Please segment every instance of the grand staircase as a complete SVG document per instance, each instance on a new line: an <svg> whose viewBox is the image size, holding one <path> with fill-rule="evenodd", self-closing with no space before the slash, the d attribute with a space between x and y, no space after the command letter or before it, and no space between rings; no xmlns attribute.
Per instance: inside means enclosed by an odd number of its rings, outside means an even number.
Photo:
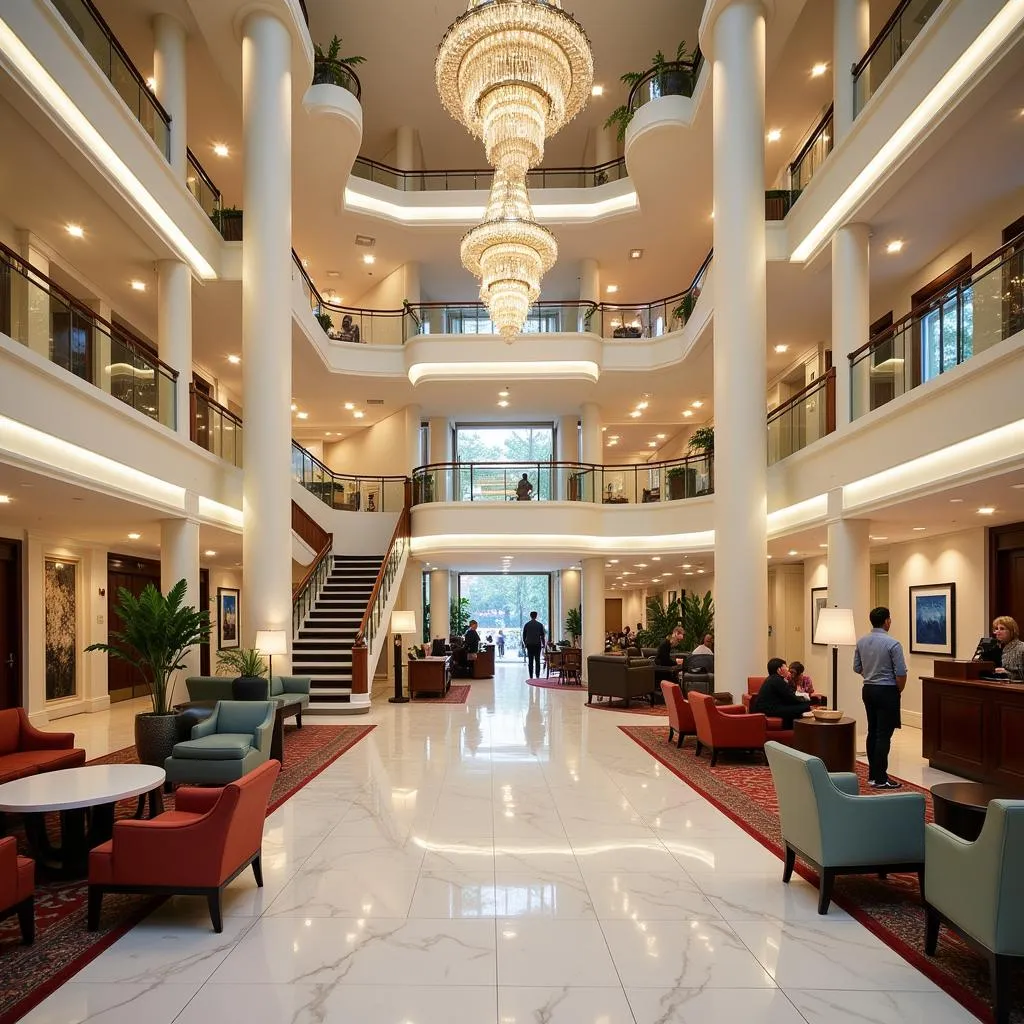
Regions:
<svg viewBox="0 0 1024 1024"><path fill-rule="evenodd" d="M349 713L352 688L352 647L358 628L368 604L382 561L382 557L368 556L334 555L331 570L319 594L293 639L292 669L295 674L312 677L309 713Z"/></svg>

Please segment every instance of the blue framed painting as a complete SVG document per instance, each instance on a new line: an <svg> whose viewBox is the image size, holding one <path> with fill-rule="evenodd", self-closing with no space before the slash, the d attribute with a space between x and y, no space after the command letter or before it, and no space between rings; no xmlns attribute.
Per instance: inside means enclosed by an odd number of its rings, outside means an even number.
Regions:
<svg viewBox="0 0 1024 1024"><path fill-rule="evenodd" d="M928 654L941 657L955 657L955 583L910 587L910 654Z"/></svg>

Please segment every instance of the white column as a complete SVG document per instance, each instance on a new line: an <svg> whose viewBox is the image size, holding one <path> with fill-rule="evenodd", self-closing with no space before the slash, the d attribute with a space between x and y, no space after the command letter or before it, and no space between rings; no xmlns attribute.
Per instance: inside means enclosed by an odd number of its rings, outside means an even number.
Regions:
<svg viewBox="0 0 1024 1024"><path fill-rule="evenodd" d="M185 602L200 611L204 610L200 605L200 529L198 520L186 518L160 520L160 532L161 590L165 595L183 577L187 582ZM184 692L183 682L185 677L199 674L200 650L197 645L187 650L184 660L186 668L174 678L179 695Z"/></svg>
<svg viewBox="0 0 1024 1024"><path fill-rule="evenodd" d="M446 569L432 569L430 573L430 639L439 638L447 639L450 632L450 572Z"/></svg>
<svg viewBox="0 0 1024 1024"><path fill-rule="evenodd" d="M576 463L580 462L579 443L579 415L559 416L557 427L558 439L557 462L562 463ZM555 475L554 492L553 497L562 500L569 500L569 476L577 471L571 466L562 464Z"/></svg>
<svg viewBox="0 0 1024 1024"><path fill-rule="evenodd" d="M154 17L153 24L155 42L154 63L155 92L158 100L171 116L170 135L170 164L183 181L186 175L187 123L187 33L184 25L174 17L167 14L159 14Z"/></svg>
<svg viewBox="0 0 1024 1024"><path fill-rule="evenodd" d="M870 0L834 0L833 69L833 93L834 101L833 130L834 144L839 144L847 134L854 120L854 84L852 68L862 58L870 44Z"/></svg>
<svg viewBox="0 0 1024 1024"><path fill-rule="evenodd" d="M422 422L421 407L417 404L411 404L406 407L406 474L411 477L413 470L421 465L420 432Z"/></svg>
<svg viewBox="0 0 1024 1024"><path fill-rule="evenodd" d="M581 425L581 462L590 465L600 465L604 463L600 408L596 403L586 403L582 406ZM586 501L601 501L600 493L603 483L600 471L584 471L583 481L580 498Z"/></svg>
<svg viewBox="0 0 1024 1024"><path fill-rule="evenodd" d="M396 129L395 160L395 167L400 170L411 171L415 169L415 144L416 132L414 128L403 124Z"/></svg>
<svg viewBox="0 0 1024 1024"><path fill-rule="evenodd" d="M832 357L836 372L836 425L838 430L852 421L854 409L864 410L867 384L867 375L862 373L852 380L849 354L868 341L870 325L869 227L864 224L850 224L838 229L832 240ZM857 388L858 394L852 397L852 388Z"/></svg>
<svg viewBox="0 0 1024 1024"><path fill-rule="evenodd" d="M765 419L766 363L766 318L764 184L765 21L761 3L740 1L722 9L713 27L713 127L715 344L714 349L716 538L715 542L716 612L721 619L748 624L744 644L721 644L716 655L716 676L730 681L763 671L767 652L766 428Z"/></svg>
<svg viewBox="0 0 1024 1024"><path fill-rule="evenodd" d="M187 264L177 260L159 260L158 265L158 350L160 358L179 373L176 386L175 411L176 431L187 439L190 435L190 415L189 388L192 378L192 315L191 274Z"/></svg>
<svg viewBox="0 0 1024 1024"><path fill-rule="evenodd" d="M561 621L559 625L558 635L563 639L568 640L572 639L564 630L565 621L570 610L581 606L581 578L579 570L571 569L564 569L560 575L560 591ZM603 651L603 634L602 636L602 653ZM602 562L602 576L603 574L603 560ZM602 590L602 603L603 601L603 588ZM602 617L603 615L603 602L602 604Z"/></svg>
<svg viewBox="0 0 1024 1024"><path fill-rule="evenodd" d="M242 332L243 404L246 416L243 443L244 476L243 485L243 644L251 645L256 629L283 628L291 637L291 490L290 467L291 415L291 261L291 40L287 28L273 16L261 11L251 14L243 24L242 69L244 164L243 203L246 215L243 249L243 315ZM281 657L280 672L287 673L291 659Z"/></svg>
<svg viewBox="0 0 1024 1024"><path fill-rule="evenodd" d="M582 641L582 652L583 672L586 677L588 655L604 654L605 622L605 570L603 557L590 557L581 559L582 577L581 597L583 634Z"/></svg>
<svg viewBox="0 0 1024 1024"><path fill-rule="evenodd" d="M453 459L453 434L450 420L444 416L428 419L429 431L429 459L431 463L451 463ZM450 501L452 496L453 480L453 470L449 467L434 473L434 499L438 501Z"/></svg>

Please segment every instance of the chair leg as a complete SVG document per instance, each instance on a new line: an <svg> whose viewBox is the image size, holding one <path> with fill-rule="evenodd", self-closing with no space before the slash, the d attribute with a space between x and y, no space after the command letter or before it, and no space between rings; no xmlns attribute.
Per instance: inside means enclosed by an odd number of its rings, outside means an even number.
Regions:
<svg viewBox="0 0 1024 1024"><path fill-rule="evenodd" d="M258 887L263 887L263 877L261 861L261 856L257 855L252 864L253 873Z"/></svg>
<svg viewBox="0 0 1024 1024"><path fill-rule="evenodd" d="M26 945L33 945L35 934L34 903L34 896L30 896L18 905L17 911L23 942Z"/></svg>
<svg viewBox="0 0 1024 1024"><path fill-rule="evenodd" d="M702 752L703 747L701 742L698 737L696 741L695 750L695 756L700 757Z"/></svg>
<svg viewBox="0 0 1024 1024"><path fill-rule="evenodd" d="M926 902L925 905L925 922L926 926L925 933L925 951L927 955L934 956L937 948L940 926L940 919L938 914L932 906Z"/></svg>
<svg viewBox="0 0 1024 1024"><path fill-rule="evenodd" d="M104 892L100 887L89 885L88 890L87 925L87 930L92 931L96 931L99 927Z"/></svg>
<svg viewBox="0 0 1024 1024"><path fill-rule="evenodd" d="M821 872L819 884L819 892L818 911L819 915L827 915L830 904L832 889L835 876L834 872L827 868L823 868Z"/></svg>
<svg viewBox="0 0 1024 1024"><path fill-rule="evenodd" d="M1010 970L1012 957L993 953L989 955L993 1011L995 1024L1009 1024L1011 1009L1011 977Z"/></svg>
<svg viewBox="0 0 1024 1024"><path fill-rule="evenodd" d="M790 882L795 865L796 851L787 844L785 848L785 858L783 878L783 882L788 884Z"/></svg>
<svg viewBox="0 0 1024 1024"><path fill-rule="evenodd" d="M711 767L715 767L717 762L718 750L717 748L711 748Z"/></svg>
<svg viewBox="0 0 1024 1024"><path fill-rule="evenodd" d="M682 731L678 735L677 744L676 742L677 749L681 749L685 741L686 735Z"/></svg>
<svg viewBox="0 0 1024 1024"><path fill-rule="evenodd" d="M302 728L302 710L301 705L296 716L296 722L297 728Z"/></svg>
<svg viewBox="0 0 1024 1024"><path fill-rule="evenodd" d="M223 932L223 926L221 906L221 890L217 889L208 893L207 897L209 910L214 930L218 934Z"/></svg>
<svg viewBox="0 0 1024 1024"><path fill-rule="evenodd" d="M674 733L674 729L671 725L669 728L668 741L671 743L673 740Z"/></svg>

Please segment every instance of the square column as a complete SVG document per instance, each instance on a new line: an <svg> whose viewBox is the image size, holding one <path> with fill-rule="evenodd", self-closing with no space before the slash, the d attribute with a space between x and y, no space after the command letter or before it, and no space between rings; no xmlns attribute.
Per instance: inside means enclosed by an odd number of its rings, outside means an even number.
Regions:
<svg viewBox="0 0 1024 1024"><path fill-rule="evenodd" d="M450 575L448 569L432 569L430 573L430 638L448 638L450 631Z"/></svg>

